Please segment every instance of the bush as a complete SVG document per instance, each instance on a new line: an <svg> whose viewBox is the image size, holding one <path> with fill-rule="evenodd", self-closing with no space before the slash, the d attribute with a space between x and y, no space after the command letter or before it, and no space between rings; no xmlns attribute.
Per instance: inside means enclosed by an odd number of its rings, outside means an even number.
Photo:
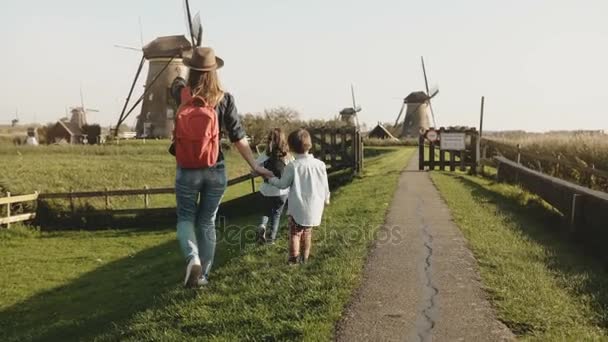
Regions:
<svg viewBox="0 0 608 342"><path fill-rule="evenodd" d="M309 127L313 128L322 127L329 127L334 128L346 126L348 124L338 119L326 120L310 120L306 121L300 119L300 113L294 109L287 107L278 107L265 110L264 113L248 113L241 116L241 121L247 134L251 139L251 144L254 148L258 145L263 144L269 131L274 128L279 127L284 131L286 135L292 131L302 127Z"/></svg>

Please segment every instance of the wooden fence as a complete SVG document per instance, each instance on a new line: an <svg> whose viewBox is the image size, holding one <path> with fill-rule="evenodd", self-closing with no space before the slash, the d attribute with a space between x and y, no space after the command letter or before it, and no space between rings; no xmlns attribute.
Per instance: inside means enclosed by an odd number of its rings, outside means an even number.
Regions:
<svg viewBox="0 0 608 342"><path fill-rule="evenodd" d="M39 195L36 193L28 195L12 196L10 192L7 192L5 197L0 198L0 206L5 204L6 208L6 217L0 217L0 226L4 225L8 228L10 228L11 224L14 223L26 221L34 219L37 215L34 213L22 213L17 215L11 216L11 205L21 203L30 202L34 202L38 200Z"/></svg>
<svg viewBox="0 0 608 342"><path fill-rule="evenodd" d="M60 199L69 201L70 205L70 212L73 214L77 212L75 202L77 199L88 198L105 198L105 210L97 210L93 213L99 215L107 214L120 215L153 214L171 213L175 211L175 207L159 208L150 208L151 195L171 194L175 194L175 187L157 188L151 188L145 187L142 189L111 190L98 191L76 192L72 191L64 193L51 193L38 195L38 200ZM119 196L143 196L142 208L117 209L112 209L111 198ZM229 187L238 184L249 181L251 182L251 191L253 194L256 190L255 185L255 176L248 174L230 180L226 183Z"/></svg>
<svg viewBox="0 0 608 342"><path fill-rule="evenodd" d="M47 212L43 211L38 215L38 219L50 219L49 213L60 214L64 217L78 218L82 216L159 214L169 214L175 212L175 207L153 208L151 204L151 195L175 194L175 189L171 187L161 188L151 188L145 187L141 189L135 189L113 190L107 189L100 191L72 191L60 193L50 193L15 197L10 199L0 198L0 204L13 203L28 200L34 201L59 200L69 200L69 212L58 212L45 206ZM326 163L328 167L328 173L349 169L354 173L360 172L363 168L363 141L359 130L354 127L345 128L317 128L309 129L313 143L312 152L315 156ZM116 209L112 207L112 197L129 197L131 196L143 196L141 208ZM105 209L80 210L77 206L77 199L95 198L104 199ZM251 193L256 193L255 176L248 174L229 180L227 185L231 186L245 182L251 182ZM4 224L36 218L34 213L10 217L10 208L8 208L9 218L0 219L0 223Z"/></svg>
<svg viewBox="0 0 608 342"><path fill-rule="evenodd" d="M348 168L352 168L354 172L360 172L363 168L363 140L359 130L355 127L342 127L340 128L309 128L308 130L311 136L313 146L311 150L315 157L325 162L329 167L331 171L335 171Z"/></svg>
<svg viewBox="0 0 608 342"><path fill-rule="evenodd" d="M479 157L479 135L475 128L446 128L442 127L438 130L426 130L419 138L419 170L439 170L444 171L449 168L450 171L455 171L458 167L462 172L469 168L475 173L477 169ZM448 144L441 144L442 137L446 138L453 133L461 135L464 141L460 149L448 146ZM428 155L425 149L428 144ZM429 137L432 133L434 137Z"/></svg>
<svg viewBox="0 0 608 342"><path fill-rule="evenodd" d="M606 192L608 191L608 171L601 170L570 161L560 156L555 157L532 152L524 150L521 145L513 145L488 139L481 139L481 157L482 165L494 165L493 156L502 156L508 159L545 174L566 180L574 182L578 184Z"/></svg>
<svg viewBox="0 0 608 342"><path fill-rule="evenodd" d="M550 176L526 167L516 162L503 157L494 157L498 167L497 180L518 184L540 197L564 215L570 230L589 243L594 247L605 251L605 245L608 240L608 193L592 190L555 177Z"/></svg>

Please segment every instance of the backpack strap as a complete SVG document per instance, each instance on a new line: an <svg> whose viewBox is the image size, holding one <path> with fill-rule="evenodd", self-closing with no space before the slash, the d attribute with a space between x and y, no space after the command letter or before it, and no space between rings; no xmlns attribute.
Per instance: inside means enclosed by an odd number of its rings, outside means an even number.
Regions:
<svg viewBox="0 0 608 342"><path fill-rule="evenodd" d="M190 102L192 99L192 92L190 87L188 86L182 87L180 95L181 105L183 105Z"/></svg>
<svg viewBox="0 0 608 342"><path fill-rule="evenodd" d="M193 96L192 93L192 89L187 86L182 88L180 96L182 105L194 105L200 107L208 107L209 105L205 99L203 97L199 96Z"/></svg>

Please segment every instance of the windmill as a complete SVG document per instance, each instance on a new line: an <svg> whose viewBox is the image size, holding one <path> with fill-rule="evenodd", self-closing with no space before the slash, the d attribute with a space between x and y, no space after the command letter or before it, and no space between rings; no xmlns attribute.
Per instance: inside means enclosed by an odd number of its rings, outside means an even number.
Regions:
<svg viewBox="0 0 608 342"><path fill-rule="evenodd" d="M429 89L428 81L423 57L421 57L422 66L425 83L426 92L422 91L413 92L403 99L403 103L400 110L397 118L395 122L395 127L399 126L399 121L405 109L405 116L400 137L418 137L421 130L430 128L429 117L429 110L433 121L433 126L436 127L436 123L431 101L439 92L439 90L435 89L431 92Z"/></svg>
<svg viewBox="0 0 608 342"><path fill-rule="evenodd" d="M137 70L115 128L114 135L118 135L118 128L141 103L141 113L137 118L136 131L137 137L170 138L174 127L175 105L169 91L172 82L177 77L187 78L188 69L181 60L191 54L192 46L201 46L203 31L199 13L192 19L188 0L184 0L184 5L189 33L189 38L183 35L166 36L157 38L141 48L142 56ZM148 62L148 71L143 94L129 107L130 101L141 72L146 61ZM133 50L139 49L126 46L116 46Z"/></svg>
<svg viewBox="0 0 608 342"><path fill-rule="evenodd" d="M87 113L94 112L100 112L96 109L87 108L84 104L84 98L82 88L82 84L80 87L80 100L81 104L80 106L72 107L70 108L71 118L69 119L71 123L82 129L83 127L87 125Z"/></svg>
<svg viewBox="0 0 608 342"><path fill-rule="evenodd" d="M15 113L15 118L11 120L11 127L16 127L19 122L19 117L18 108Z"/></svg>
<svg viewBox="0 0 608 342"><path fill-rule="evenodd" d="M361 107L356 105L356 101L355 96L354 87L351 83L351 93L352 97L353 105L352 107L348 107L343 109L339 112L341 120L347 123L352 126L359 127L359 123L357 114L363 109Z"/></svg>

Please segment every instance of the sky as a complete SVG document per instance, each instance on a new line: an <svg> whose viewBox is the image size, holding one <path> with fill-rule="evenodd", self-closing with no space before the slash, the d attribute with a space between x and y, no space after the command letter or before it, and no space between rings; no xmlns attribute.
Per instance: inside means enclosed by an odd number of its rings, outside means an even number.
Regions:
<svg viewBox="0 0 608 342"><path fill-rule="evenodd" d="M424 56L430 84L441 91L433 101L438 126L478 126L481 95L486 97L484 130L515 130L542 131L572 129L608 129L608 0L528 0L496 1L492 0L426 1L386 0L365 1L353 0L221 0L190 0L193 11L200 11L205 31L204 40L227 63L219 73L224 86L235 96L240 113L256 113L272 107L287 106L298 110L304 119L333 117L344 107L351 106L350 83L354 84L358 103L363 109L358 118L368 125L395 120L403 98L413 91L425 89L419 56ZM98 109L100 113L91 113L88 121L108 125L116 122L140 58L139 52L115 48L115 43L141 47L139 18L145 43L159 36L186 33L182 0L129 0L81 1L74 0L32 1L0 0L0 40L4 46L0 58L0 124L10 123L17 111L22 122L52 122L65 115L65 107L80 105L81 85L86 107ZM143 84L138 84L137 93L143 93ZM126 123L135 124L135 114Z"/></svg>

